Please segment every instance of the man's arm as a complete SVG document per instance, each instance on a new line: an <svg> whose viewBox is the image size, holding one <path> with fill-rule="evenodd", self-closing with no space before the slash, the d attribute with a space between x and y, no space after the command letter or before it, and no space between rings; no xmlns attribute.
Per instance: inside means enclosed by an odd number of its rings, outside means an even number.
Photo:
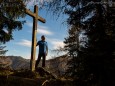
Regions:
<svg viewBox="0 0 115 86"><path fill-rule="evenodd" d="M48 55L48 43L46 46L46 55Z"/></svg>
<svg viewBox="0 0 115 86"><path fill-rule="evenodd" d="M37 47L39 44L39 40L36 45Z"/></svg>

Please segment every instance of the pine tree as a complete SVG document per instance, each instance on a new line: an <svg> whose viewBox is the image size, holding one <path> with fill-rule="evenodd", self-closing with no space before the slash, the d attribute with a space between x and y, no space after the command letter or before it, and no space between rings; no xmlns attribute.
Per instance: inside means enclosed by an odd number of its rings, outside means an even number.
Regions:
<svg viewBox="0 0 115 86"><path fill-rule="evenodd" d="M80 32L84 32L85 31L84 35L86 35L86 39L82 42L82 46L80 46L78 47L76 42L79 42L75 39L74 38L71 42L72 36L71 38L70 30L69 33L70 37L69 35L65 40L66 46L66 48L69 52L69 54L73 55L74 59L70 62L67 64L71 65L70 70L70 74L73 73L72 76L72 77L77 79L78 80L76 85L81 86L115 86L111 84L115 81L114 80L115 64L114 58L115 56L115 15L115 9L109 7L108 3L103 3L103 1L111 1L111 3L114 3L110 0L66 0L57 0L53 2L55 4L50 4L51 10L53 10L53 12L57 14L57 12L63 12L63 13L68 15L69 17L67 21L71 28L71 30L73 26L76 27L78 27L79 26ZM77 36L78 31L76 34L72 34ZM75 45L72 46L72 43L75 43ZM79 43L78 45L80 45L80 41ZM74 56L74 52L76 56ZM74 66L77 65L76 67ZM75 46L76 44L76 48Z"/></svg>
<svg viewBox="0 0 115 86"><path fill-rule="evenodd" d="M91 85L95 83L98 86L108 86L110 83L106 81L112 81L114 77L112 77L114 75L113 71L115 71L114 54L113 54L115 51L115 43L114 38L115 32L115 24L114 26L115 21L115 17L111 14L115 12L112 12L109 7L104 8L103 4L99 3L101 4L97 3L98 2L88 4L88 1L87 4L89 5L86 5L85 0L83 4L80 1L81 6L82 7L78 8L77 4L71 2L71 4L69 4L73 9L74 10L68 10L67 13L70 17L69 16L68 23L71 25L80 25L81 29L80 27L81 30L85 30L86 34L88 38L88 42L85 42L85 47L81 47L83 48L79 51L77 51L77 52L76 63L73 65L78 64L79 66L75 68L74 69L74 65L72 69L70 70L76 70L75 76L79 77L81 81L82 80L87 81L87 83ZM83 20L83 18L86 18L89 13L91 17L89 19ZM79 65L77 62L80 61ZM73 54L76 50L72 52ZM78 9L75 10L75 8L76 8ZM92 12L93 14L90 13ZM78 21L81 20L80 22ZM75 61L74 59L73 61ZM74 71L70 71L72 72ZM86 86L86 84L84 85ZM84 6L85 5L87 6ZM111 76L111 79L110 77ZM88 83L89 82L91 83Z"/></svg>
<svg viewBox="0 0 115 86"><path fill-rule="evenodd" d="M20 0L0 0L0 20L1 18L0 25L0 42L4 43L12 39L13 39L13 37L12 32L16 30L21 30L22 28L22 24L25 22L23 21L18 20L18 18L26 16L25 15L25 7L24 2L28 0L22 0L24 1Z"/></svg>
<svg viewBox="0 0 115 86"><path fill-rule="evenodd" d="M8 50L3 50L7 47L5 46L0 45L0 57L5 55Z"/></svg>
<svg viewBox="0 0 115 86"><path fill-rule="evenodd" d="M68 52L69 56L70 58L71 56L71 61L70 59L68 63L69 65L67 72L66 71L67 76L74 76L75 72L76 71L72 69L76 69L77 65L76 64L76 59L79 49L78 51L79 43L79 34L78 27L74 26L73 26L69 28L71 29L68 30L68 37L66 37L64 42L66 45L65 44L64 49ZM72 72L71 73L71 71L72 71Z"/></svg>

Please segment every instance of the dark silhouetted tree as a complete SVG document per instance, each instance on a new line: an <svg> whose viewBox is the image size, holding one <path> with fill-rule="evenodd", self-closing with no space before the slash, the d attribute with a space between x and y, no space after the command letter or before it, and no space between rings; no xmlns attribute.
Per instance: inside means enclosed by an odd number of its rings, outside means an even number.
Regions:
<svg viewBox="0 0 115 86"><path fill-rule="evenodd" d="M0 56L4 56L8 50L3 50L7 47L0 44Z"/></svg>
<svg viewBox="0 0 115 86"><path fill-rule="evenodd" d="M112 85L110 82L114 80L113 77L115 70L114 51L115 53L115 37L114 39L115 31L115 27L114 22L115 24L115 18L114 13L115 9L113 8L111 8L107 5L104 6L99 0L96 0L96 2L93 2L92 0L88 1L83 1L76 3L69 0L68 1L68 5L70 5L70 9L65 12L68 14L69 14L68 23L71 25L80 26L80 30L86 31L85 32L86 37L87 35L88 40L84 41L85 42L85 46L80 47L82 48L76 47L78 48L78 52L76 48L76 50L72 49L72 54L76 53L74 52L76 51L77 56L75 57L73 61L74 65L70 69L75 71L71 71L71 73L74 72L74 77L77 78L78 78L85 83L85 81L90 85L103 86L107 86L111 84ZM71 41L73 42L68 41L69 43L70 44L71 44L76 41L74 40ZM66 45L70 48L72 47L71 46ZM74 66L76 64L76 69ZM73 44L72 48L73 47L75 48ZM74 60L75 61L77 62L75 64ZM69 36L69 37L71 40L71 37ZM69 48L69 52L71 52ZM72 63L71 61L70 66ZM79 4L80 6L80 7L78 6ZM85 86L87 86L86 83ZM92 3L90 2L92 1ZM72 34L68 34L70 35ZM76 70L76 74L75 72Z"/></svg>
<svg viewBox="0 0 115 86"><path fill-rule="evenodd" d="M67 63L71 66L69 69L70 75L77 80L78 80L76 85L81 86L111 86L109 85L114 86L115 84L113 84L115 79L114 80L115 73L114 75L115 69L115 24L115 8L110 7L108 3L104 1L108 1L112 2L110 4L114 3L113 2L112 0L53 0L49 6L53 12L57 14L61 12L68 15L69 17L67 20L67 21L70 26L69 32L69 36L65 39L65 45L66 43L65 50L66 48L69 52L70 56L72 56L72 58L71 62ZM83 42L82 40L82 44L80 41L76 41L80 38L80 33L81 33L84 32L85 38ZM79 28L79 30L74 30L73 27L77 29Z"/></svg>
<svg viewBox="0 0 115 86"><path fill-rule="evenodd" d="M13 37L12 32L16 30L21 30L22 28L22 24L25 22L23 21L18 20L18 18L23 17L24 17L25 13L25 7L24 2L29 0L22 0L24 1L20 0L0 0L0 20L1 18L0 25L0 42L4 43L12 39L13 39Z"/></svg>

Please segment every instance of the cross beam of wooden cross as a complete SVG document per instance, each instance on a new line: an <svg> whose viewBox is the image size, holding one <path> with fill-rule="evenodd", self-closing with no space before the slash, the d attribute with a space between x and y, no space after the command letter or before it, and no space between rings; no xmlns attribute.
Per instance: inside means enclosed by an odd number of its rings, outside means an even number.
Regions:
<svg viewBox="0 0 115 86"><path fill-rule="evenodd" d="M32 37L32 41L31 54L30 67L31 71L34 71L35 69L35 62L36 48L36 38L37 26L37 22L38 20L44 23L45 23L45 19L41 18L43 17L38 16L38 7L36 4L34 7L34 13L27 9L26 10L26 14L31 15L29 16L33 17L33 28Z"/></svg>

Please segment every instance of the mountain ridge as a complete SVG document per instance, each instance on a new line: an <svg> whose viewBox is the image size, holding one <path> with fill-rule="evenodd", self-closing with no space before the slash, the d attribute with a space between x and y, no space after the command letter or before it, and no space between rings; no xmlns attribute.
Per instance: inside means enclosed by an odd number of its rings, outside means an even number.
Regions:
<svg viewBox="0 0 115 86"><path fill-rule="evenodd" d="M29 69L30 67L30 59L26 59L20 56L9 56L1 57L0 55L0 67L2 64L2 67L9 67L13 69L14 70ZM64 55L62 56L57 57L47 60L46 61L46 69L52 73L53 74L57 76L59 76L63 75L66 70L67 70L67 66L68 56ZM41 67L41 63L40 61L39 67Z"/></svg>

